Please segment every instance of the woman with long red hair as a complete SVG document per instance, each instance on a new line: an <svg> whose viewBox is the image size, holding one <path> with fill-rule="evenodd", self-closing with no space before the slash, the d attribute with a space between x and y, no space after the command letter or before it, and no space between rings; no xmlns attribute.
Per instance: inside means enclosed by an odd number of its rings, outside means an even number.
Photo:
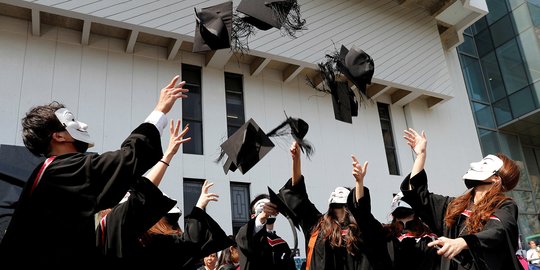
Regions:
<svg viewBox="0 0 540 270"><path fill-rule="evenodd" d="M485 156L480 162L471 163L470 168L463 177L465 184L468 189L464 194L456 198L434 194L428 190L427 174L424 170L426 155L427 138L424 131L420 134L413 129L405 130L405 139L417 155L410 175L406 177L401 186L401 190L414 209L437 235L443 236L427 245L437 249L437 253L442 256L441 265L441 270L482 269L499 270L519 269L515 255L515 251L518 245L518 229L517 225L518 209L514 201L504 194L517 186L521 171L515 162L503 154Z"/></svg>

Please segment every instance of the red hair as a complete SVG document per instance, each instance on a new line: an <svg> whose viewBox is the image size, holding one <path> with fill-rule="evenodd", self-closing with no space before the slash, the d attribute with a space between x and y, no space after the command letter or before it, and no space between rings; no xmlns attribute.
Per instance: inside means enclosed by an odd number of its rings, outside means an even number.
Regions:
<svg viewBox="0 0 540 270"><path fill-rule="evenodd" d="M501 180L493 184L489 191L483 196L481 200L472 206L470 217L466 220L465 225L469 234L476 233L482 230L487 221L496 209L500 208L503 203L507 200L511 200L511 198L506 196L504 193L513 189L518 183L520 176L520 170L516 162L512 160L503 154L499 153L496 155L503 161L503 165L496 174L501 178ZM446 212L445 219L446 226L450 228L454 226L459 215L469 206L474 194L474 190L471 191L456 198L449 204Z"/></svg>
<svg viewBox="0 0 540 270"><path fill-rule="evenodd" d="M328 241L331 247L334 248L345 246L348 252L353 255L357 254L359 249L360 237L361 233L359 229L355 219L349 211L347 207L345 207L345 220L347 224L348 232L343 236L341 226L337 221L337 217L332 207L330 207L327 213L320 218L318 224L316 225L314 230L317 231L322 232L322 236L324 241Z"/></svg>

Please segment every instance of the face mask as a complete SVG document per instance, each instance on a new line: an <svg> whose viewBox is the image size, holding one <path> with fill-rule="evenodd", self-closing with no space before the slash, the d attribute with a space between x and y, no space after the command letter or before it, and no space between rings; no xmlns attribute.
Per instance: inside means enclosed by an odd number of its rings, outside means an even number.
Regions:
<svg viewBox="0 0 540 270"><path fill-rule="evenodd" d="M81 141L75 140L72 142L77 151L77 152L81 153L85 153L88 149L89 148L89 144Z"/></svg>
<svg viewBox="0 0 540 270"><path fill-rule="evenodd" d="M276 219L275 217L270 217L268 218L267 219L266 224L270 225L275 223Z"/></svg>
<svg viewBox="0 0 540 270"><path fill-rule="evenodd" d="M468 189L474 188L478 186L484 185L488 185L494 183L492 182L488 182L473 180L469 180L468 179L464 180L464 181L467 188Z"/></svg>

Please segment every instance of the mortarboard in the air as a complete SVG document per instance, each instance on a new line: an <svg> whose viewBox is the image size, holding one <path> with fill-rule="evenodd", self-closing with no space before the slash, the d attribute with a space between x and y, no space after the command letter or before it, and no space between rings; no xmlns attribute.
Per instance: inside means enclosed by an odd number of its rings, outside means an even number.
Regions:
<svg viewBox="0 0 540 270"><path fill-rule="evenodd" d="M286 204L281 196L273 191L270 187L266 187L268 188L268 193L270 198L270 202L271 202L277 206L277 210L284 216L291 220L293 223L295 227L299 228L299 219L295 214Z"/></svg>
<svg viewBox="0 0 540 270"><path fill-rule="evenodd" d="M309 129L309 124L303 120L304 119L289 117L286 115L287 119L275 128L266 134L269 137L275 137L287 135L291 135L294 140L298 143L302 151L305 152L309 159L312 154L314 150L310 142L304 139Z"/></svg>
<svg viewBox="0 0 540 270"><path fill-rule="evenodd" d="M346 81L337 82L337 87L332 88L331 91L332 100L335 119L344 122L348 123L352 123L352 111L351 104L355 102L350 101L353 97L351 95L351 91ZM358 110L357 106L355 110Z"/></svg>
<svg viewBox="0 0 540 270"><path fill-rule="evenodd" d="M342 73L357 87L361 94L366 95L366 85L371 84L371 80L373 76L374 72L374 62L372 58L366 53L362 50L357 49L353 47L349 50L343 44L340 50L339 59L337 62L337 66L341 73Z"/></svg>
<svg viewBox="0 0 540 270"><path fill-rule="evenodd" d="M195 9L196 25L194 41L193 52L201 52L226 48L230 48L231 44L231 39L233 15L233 4L231 0L217 5L204 8L199 10Z"/></svg>
<svg viewBox="0 0 540 270"><path fill-rule="evenodd" d="M222 152L217 161L221 160L226 153L227 157L227 160L224 165L224 170L226 174L229 170L233 171L237 168L244 174L248 171L264 157L274 146L273 142L269 138L253 119L250 119L243 125L221 145Z"/></svg>
<svg viewBox="0 0 540 270"><path fill-rule="evenodd" d="M268 30L273 27L279 29L283 28L289 35L293 36L296 31L304 29L305 20L301 19L299 6L296 0L242 0L237 7L237 11L244 14L243 20L256 27L261 30Z"/></svg>

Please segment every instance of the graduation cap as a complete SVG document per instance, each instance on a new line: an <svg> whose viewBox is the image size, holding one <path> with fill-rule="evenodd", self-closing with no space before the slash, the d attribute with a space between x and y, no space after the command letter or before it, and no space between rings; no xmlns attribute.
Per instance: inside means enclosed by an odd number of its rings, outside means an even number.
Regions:
<svg viewBox="0 0 540 270"><path fill-rule="evenodd" d="M344 122L348 123L352 123L353 108L356 109L356 113L358 110L358 106L354 99L355 99L354 95L348 86L348 82L337 82L337 87L331 89L332 100L335 119Z"/></svg>
<svg viewBox="0 0 540 270"><path fill-rule="evenodd" d="M286 217L291 219L295 227L299 228L299 219L294 213L285 203L282 197L276 193L269 187L267 187L268 189L268 193L270 198L270 202L271 202L277 206L277 210Z"/></svg>
<svg viewBox="0 0 540 270"><path fill-rule="evenodd" d="M242 0L237 7L237 11L244 14L243 20L261 30L268 30L272 28L282 29L289 35L293 37L295 36L296 31L304 29L305 20L301 19L299 6L296 0Z"/></svg>
<svg viewBox="0 0 540 270"><path fill-rule="evenodd" d="M277 194L268 186L268 193L270 198L270 202L274 203L277 207L277 210L286 217L289 222L291 229L293 233L294 241L294 248L291 250L296 250L298 247L298 243L297 228L300 229L299 224L299 219L289 207L287 206L282 197ZM292 252L290 257L294 257L294 252Z"/></svg>
<svg viewBox="0 0 540 270"><path fill-rule="evenodd" d="M302 119L298 118L288 117L285 113L287 119L267 134L268 137L274 137L288 135L290 134L294 140L298 143L302 151L309 157L313 154L314 150L313 146L308 141L304 139L309 129L309 124Z"/></svg>
<svg viewBox="0 0 540 270"><path fill-rule="evenodd" d="M337 62L337 66L340 71L357 87L361 94L366 95L366 84L371 84L371 80L373 76L374 72L374 62L372 58L366 53L362 50L357 49L353 47L349 50L343 44L340 50L339 59Z"/></svg>
<svg viewBox="0 0 540 270"><path fill-rule="evenodd" d="M222 152L217 161L220 161L226 153L227 159L223 167L225 174L230 170L234 172L237 168L244 174L248 171L264 157L274 146L273 142L269 138L253 119L250 119L243 125L221 145Z"/></svg>
<svg viewBox="0 0 540 270"><path fill-rule="evenodd" d="M193 52L199 52L222 49L226 48L230 49L233 17L233 5L232 0L224 3L200 9L195 8L196 25L194 41Z"/></svg>

